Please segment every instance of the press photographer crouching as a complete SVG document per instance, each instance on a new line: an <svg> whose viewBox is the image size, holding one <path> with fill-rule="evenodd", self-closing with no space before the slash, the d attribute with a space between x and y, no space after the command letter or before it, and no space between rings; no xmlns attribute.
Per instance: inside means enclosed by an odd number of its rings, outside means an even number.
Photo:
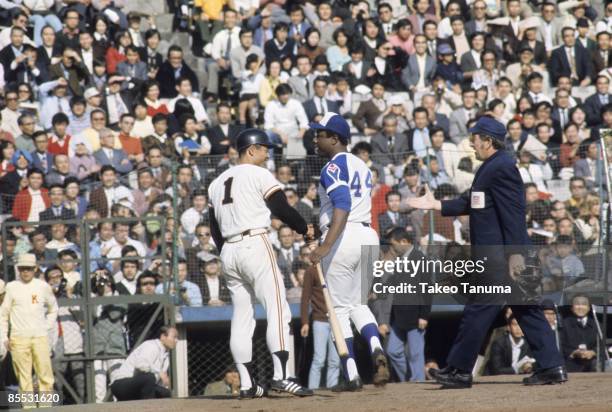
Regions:
<svg viewBox="0 0 612 412"><path fill-rule="evenodd" d="M169 326L162 326L160 330L159 338L146 341L132 351L119 370L115 379L111 385L112 394L120 401L171 397L170 384L170 379L167 372L169 365L169 351L176 347L178 334L176 328Z"/></svg>

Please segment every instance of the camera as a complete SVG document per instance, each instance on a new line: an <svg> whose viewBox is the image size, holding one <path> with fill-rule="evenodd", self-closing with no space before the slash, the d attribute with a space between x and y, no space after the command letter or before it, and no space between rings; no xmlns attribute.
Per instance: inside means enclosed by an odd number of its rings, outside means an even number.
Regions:
<svg viewBox="0 0 612 412"><path fill-rule="evenodd" d="M67 280L63 277L58 285L53 286L53 291L56 297L60 298L67 297L67 292L66 288L67 284Z"/></svg>
<svg viewBox="0 0 612 412"><path fill-rule="evenodd" d="M95 277L91 278L91 290L99 296L104 296L105 292L105 287L109 285L112 287L113 283L110 277L105 273L96 273Z"/></svg>

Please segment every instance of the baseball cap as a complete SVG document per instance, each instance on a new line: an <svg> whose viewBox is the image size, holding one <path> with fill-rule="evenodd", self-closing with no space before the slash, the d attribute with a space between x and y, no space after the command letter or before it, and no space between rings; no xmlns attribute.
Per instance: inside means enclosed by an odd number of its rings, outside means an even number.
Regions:
<svg viewBox="0 0 612 412"><path fill-rule="evenodd" d="M476 134L489 136L503 142L506 134L506 130L503 124L491 117L487 116L482 116L484 117L479 118L477 122L473 127L469 129L469 134Z"/></svg>
<svg viewBox="0 0 612 412"><path fill-rule="evenodd" d="M443 43L438 46L437 51L438 54L443 55L453 54L455 53L451 46L450 45L446 43Z"/></svg>
<svg viewBox="0 0 612 412"><path fill-rule="evenodd" d="M310 128L316 130L324 130L329 131L338 135L341 139L343 143L348 143L350 139L350 128L348 124L344 118L340 115L336 113L332 112L327 112L319 122L311 122L309 125Z"/></svg>
<svg viewBox="0 0 612 412"><path fill-rule="evenodd" d="M86 89L84 93L84 97L86 100L92 97L101 95L100 94L100 93L95 87L91 87L87 89Z"/></svg>

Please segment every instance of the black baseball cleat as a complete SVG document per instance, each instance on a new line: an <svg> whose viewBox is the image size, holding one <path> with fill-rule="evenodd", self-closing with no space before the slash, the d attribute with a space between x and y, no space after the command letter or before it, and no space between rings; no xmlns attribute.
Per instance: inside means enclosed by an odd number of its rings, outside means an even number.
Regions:
<svg viewBox="0 0 612 412"><path fill-rule="evenodd" d="M272 381L270 389L279 392L284 392L292 394L299 397L312 396L314 392L311 389L305 388L298 384L288 379L282 380L274 380Z"/></svg>
<svg viewBox="0 0 612 412"><path fill-rule="evenodd" d="M432 375L436 381L442 385L442 389L460 389L471 388L472 384L472 377L471 373L463 372L455 368L446 368L441 370L437 370L435 374Z"/></svg>
<svg viewBox="0 0 612 412"><path fill-rule="evenodd" d="M333 392L357 392L362 390L363 384L360 378L357 377L349 382L343 381L332 387L331 390Z"/></svg>
<svg viewBox="0 0 612 412"><path fill-rule="evenodd" d="M242 399L246 399L261 398L266 396L267 392L265 388L260 385L256 384L255 383L252 387L246 390L242 390L241 389L239 398Z"/></svg>
<svg viewBox="0 0 612 412"><path fill-rule="evenodd" d="M374 367L375 374L374 372L373 382L375 386L384 386L390 380L390 375L387 358L383 351L380 349L376 349L372 356Z"/></svg>
<svg viewBox="0 0 612 412"><path fill-rule="evenodd" d="M523 379L523 384L528 385L537 385L558 384L562 383L568 380L567 369L563 366L556 367L545 369L537 371L530 376Z"/></svg>

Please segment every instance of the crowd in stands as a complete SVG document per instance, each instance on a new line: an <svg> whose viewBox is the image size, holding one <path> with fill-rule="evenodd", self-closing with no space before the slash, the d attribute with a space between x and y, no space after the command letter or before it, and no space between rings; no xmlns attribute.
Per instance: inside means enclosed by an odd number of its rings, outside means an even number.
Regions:
<svg viewBox="0 0 612 412"><path fill-rule="evenodd" d="M232 303L209 225L207 186L217 175L237 164L236 135L246 127L263 128L274 145L267 165L281 184L289 202L310 223L318 223L318 177L323 161L317 157L309 124L334 111L349 120L353 136L349 149L372 170L372 224L390 256L430 243L470 245L469 224L466 217L449 218L409 209L406 200L421 195L427 184L439 199L452 198L468 190L480 163L470 145L468 129L481 115L492 116L507 127L506 149L514 155L525 186L529 234L534 244L541 245L545 290L554 291L586 281L598 270L599 253L592 250L601 240L601 203L607 201L606 171L601 142L612 123L612 3L599 1L447 0L204 0L167 2L175 17L173 31L189 33L189 46L164 45L154 17L126 11L126 1L54 1L0 0L0 163L0 211L3 221L0 279L10 282L20 277L14 266L22 256L35 256L35 278L49 284L56 297L80 298L86 281L96 296L171 294L181 306L220 306ZM157 338L163 322L155 303L101 306L95 324L95 353L118 358L95 361L97 402L105 400L125 358L144 340ZM316 333L321 351L324 317L307 311L321 300L308 257L310 250L296 233L273 217L270 232L290 302L302 304L302 336ZM391 358L398 379L425 379L424 363L427 309L396 330L389 324L390 307L378 313L382 334L390 336ZM594 370L594 355L592 320L575 300L571 317L562 321L560 345L568 363L581 370ZM516 322L509 315L507 336L492 345L488 371L528 372L533 366ZM53 357L64 359L84 353L80 312L61 306L50 340ZM80 397L84 390L83 361L54 362L55 373L67 374ZM309 387L319 387L325 356L317 352ZM332 387L338 377L338 359L328 359L326 383ZM401 350L406 339L422 355L406 361ZM177 261L176 282L168 282L168 264ZM156 317L145 337L143 319Z"/></svg>

